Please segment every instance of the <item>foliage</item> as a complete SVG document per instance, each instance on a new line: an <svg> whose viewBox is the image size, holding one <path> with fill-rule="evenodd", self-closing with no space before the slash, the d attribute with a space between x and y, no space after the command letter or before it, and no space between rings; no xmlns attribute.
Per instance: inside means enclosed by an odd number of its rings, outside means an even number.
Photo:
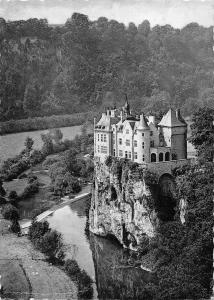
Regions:
<svg viewBox="0 0 214 300"><path fill-rule="evenodd" d="M60 233L55 230L49 230L51 231L47 231L41 238L39 245L39 250L47 256L49 260L54 261L56 260L61 262L63 261L65 256L63 248L63 244L62 237L61 233Z"/></svg>
<svg viewBox="0 0 214 300"><path fill-rule="evenodd" d="M21 232L21 228L18 221L17 220L13 220L11 226L10 225L10 229L13 233L17 233L17 234Z"/></svg>
<svg viewBox="0 0 214 300"><path fill-rule="evenodd" d="M86 120L92 121L94 116L97 114L93 112L89 112L85 113L79 112L81 113L59 115L55 115L43 117L37 117L25 119L15 120L11 120L3 122L1 122L0 133L3 134L13 133L27 131L32 131L45 129L49 128L49 129L53 128L64 127L79 125L83 124Z"/></svg>
<svg viewBox="0 0 214 300"><path fill-rule="evenodd" d="M213 248L212 243L213 217L212 214L213 200L214 164L210 162L203 165L193 165L176 171L177 195L178 199L182 199L186 202L185 217L184 225L177 221L173 221L164 223L160 226L158 234L152 245L152 248L156 258L156 272L158 285L153 285L150 289L154 294L154 299L209 299L212 292L212 264L213 260L212 255Z"/></svg>
<svg viewBox="0 0 214 300"><path fill-rule="evenodd" d="M85 271L80 269L80 268L75 260L68 259L65 261L64 268L64 269L68 275L73 280L77 282L78 286L78 297L81 299L91 299L93 295L92 279L90 277Z"/></svg>
<svg viewBox="0 0 214 300"><path fill-rule="evenodd" d="M8 196L8 199L12 202L16 202L18 199L19 198L16 191L12 190L12 192L11 190Z"/></svg>
<svg viewBox="0 0 214 300"><path fill-rule="evenodd" d="M143 175L144 175L145 183L150 186L152 185L156 185L158 182L158 177L156 173L155 175L155 173L148 170L144 170Z"/></svg>
<svg viewBox="0 0 214 300"><path fill-rule="evenodd" d="M17 221L19 218L19 213L17 208L11 204L7 204L2 207L2 214L4 218L12 221Z"/></svg>
<svg viewBox="0 0 214 300"><path fill-rule="evenodd" d="M198 153L199 158L200 158L206 161L213 161L214 157L214 109L204 107L195 112L192 119L193 123L191 126L192 132L190 139L190 141L194 146L196 149Z"/></svg>
<svg viewBox="0 0 214 300"><path fill-rule="evenodd" d="M32 243L36 246L41 237L46 233L50 231L49 225L50 224L46 221L41 222L33 221L30 227L29 226L28 237Z"/></svg>
<svg viewBox="0 0 214 300"><path fill-rule="evenodd" d="M3 182L0 178L0 196L5 196L6 194L6 192L3 186Z"/></svg>
<svg viewBox="0 0 214 300"><path fill-rule="evenodd" d="M34 140L32 139L33 138L27 137L24 144L25 146L26 151L29 152L32 150L34 144Z"/></svg>
<svg viewBox="0 0 214 300"><path fill-rule="evenodd" d="M64 253L64 247L61 234L55 230L50 229L48 221L38 222L34 220L29 228L28 236L31 241L35 247L43 253L44 253L47 258L53 262L57 261L61 263L63 262L65 254Z"/></svg>
<svg viewBox="0 0 214 300"><path fill-rule="evenodd" d="M37 180L33 180L33 182L32 182L27 185L22 193L19 198L21 199L25 199L31 196L39 191L39 185Z"/></svg>
<svg viewBox="0 0 214 300"><path fill-rule="evenodd" d="M112 163L112 158L113 157L110 156L106 157L105 162L106 166L110 167Z"/></svg>
<svg viewBox="0 0 214 300"><path fill-rule="evenodd" d="M150 111L154 113L162 112L170 106L182 107L185 113L190 114L198 107L208 106L213 107L213 85L212 28L206 28L196 23L190 23L180 30L168 25L151 27L146 19L137 27L131 22L128 27L122 23L102 17L92 21L85 15L78 13L74 13L63 26L50 26L45 19L35 19L12 21L1 20L2 28L0 43L1 60L0 65L1 73L0 77L1 121L24 118L29 118L47 115L71 114L102 109L107 103L120 105L123 101L124 92L127 93L136 111L143 109L146 113ZM45 120L32 122L32 118L21 124L12 121L13 127L6 126L9 131L19 130L21 126L37 129L42 127ZM76 117L75 123L84 123Z"/></svg>

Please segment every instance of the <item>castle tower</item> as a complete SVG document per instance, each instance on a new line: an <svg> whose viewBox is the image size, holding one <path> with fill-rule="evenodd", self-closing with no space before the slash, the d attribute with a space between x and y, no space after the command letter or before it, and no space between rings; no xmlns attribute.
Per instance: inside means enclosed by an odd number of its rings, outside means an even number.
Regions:
<svg viewBox="0 0 214 300"><path fill-rule="evenodd" d="M136 129L136 136L135 140L137 140L137 145L136 150L138 159L137 160L138 163L146 163L150 162L150 129L148 125L147 121L143 113L140 115L140 119Z"/></svg>
<svg viewBox="0 0 214 300"><path fill-rule="evenodd" d="M166 113L168 114L164 115L162 119L158 125L160 129L160 132L162 132L164 137L165 142L167 147L171 147L171 158L172 160L179 159L186 159L187 157L187 125L184 120L181 116L179 110L177 111L173 111L175 110L171 109Z"/></svg>

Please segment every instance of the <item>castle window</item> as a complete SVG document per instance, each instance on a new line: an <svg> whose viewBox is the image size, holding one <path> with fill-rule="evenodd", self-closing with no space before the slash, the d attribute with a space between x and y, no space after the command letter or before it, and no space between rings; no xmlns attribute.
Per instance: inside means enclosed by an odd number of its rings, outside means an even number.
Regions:
<svg viewBox="0 0 214 300"><path fill-rule="evenodd" d="M122 157L123 155L123 151L121 150L119 150L119 156Z"/></svg>
<svg viewBox="0 0 214 300"><path fill-rule="evenodd" d="M159 153L159 161L163 161L163 153Z"/></svg>
<svg viewBox="0 0 214 300"><path fill-rule="evenodd" d="M176 153L172 153L172 160L177 160L177 154Z"/></svg>
<svg viewBox="0 0 214 300"><path fill-rule="evenodd" d="M129 151L128 153L128 157L131 158L131 152Z"/></svg>
<svg viewBox="0 0 214 300"><path fill-rule="evenodd" d="M145 155L143 153L142 160L145 161Z"/></svg>
<svg viewBox="0 0 214 300"><path fill-rule="evenodd" d="M150 136L153 136L153 131L150 131Z"/></svg>
<svg viewBox="0 0 214 300"><path fill-rule="evenodd" d="M101 146L101 153L107 154L107 146Z"/></svg>
<svg viewBox="0 0 214 300"><path fill-rule="evenodd" d="M144 150L144 142L142 142L142 147Z"/></svg>
<svg viewBox="0 0 214 300"><path fill-rule="evenodd" d="M125 151L125 158L128 158L128 151Z"/></svg>
<svg viewBox="0 0 214 300"><path fill-rule="evenodd" d="M122 138L119 138L119 145L122 145Z"/></svg>
<svg viewBox="0 0 214 300"><path fill-rule="evenodd" d="M116 152L114 148L113 151L113 156L116 156Z"/></svg>
<svg viewBox="0 0 214 300"><path fill-rule="evenodd" d="M104 142L106 142L107 141L106 134L104 134Z"/></svg>
<svg viewBox="0 0 214 300"><path fill-rule="evenodd" d="M126 140L126 146L130 146L130 140Z"/></svg>
<svg viewBox="0 0 214 300"><path fill-rule="evenodd" d="M142 133L142 136L144 136L144 133Z"/></svg>
<svg viewBox="0 0 214 300"><path fill-rule="evenodd" d="M134 147L137 147L137 142L138 141L134 140Z"/></svg>
<svg viewBox="0 0 214 300"><path fill-rule="evenodd" d="M97 136L99 142L99 133Z"/></svg>
<svg viewBox="0 0 214 300"><path fill-rule="evenodd" d="M127 134L129 134L129 130L127 128L126 133Z"/></svg>
<svg viewBox="0 0 214 300"><path fill-rule="evenodd" d="M170 159L170 154L171 153L167 152L165 154L165 161L169 161Z"/></svg>
<svg viewBox="0 0 214 300"><path fill-rule="evenodd" d="M100 152L100 146L98 145L97 151Z"/></svg>
<svg viewBox="0 0 214 300"><path fill-rule="evenodd" d="M134 158L137 159L138 158L137 153L138 152L134 152Z"/></svg>
<svg viewBox="0 0 214 300"><path fill-rule="evenodd" d="M156 155L157 154L153 153L151 155L151 162L156 162Z"/></svg>
<svg viewBox="0 0 214 300"><path fill-rule="evenodd" d="M103 142L103 134L101 134L101 142Z"/></svg>
<svg viewBox="0 0 214 300"><path fill-rule="evenodd" d="M154 147L154 141L150 141L150 147Z"/></svg>

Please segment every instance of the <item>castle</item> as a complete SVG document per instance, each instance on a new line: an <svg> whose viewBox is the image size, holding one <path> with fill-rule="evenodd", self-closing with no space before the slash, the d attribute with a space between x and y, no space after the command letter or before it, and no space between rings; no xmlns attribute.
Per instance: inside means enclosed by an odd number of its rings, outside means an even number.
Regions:
<svg viewBox="0 0 214 300"><path fill-rule="evenodd" d="M140 164L156 164L166 162L173 162L187 159L187 125L181 115L179 110L175 110L171 109L165 114L160 122L156 124L154 115L146 117L142 112L140 115L132 115L128 101L127 100L123 108L119 110L115 108L108 109L104 114L103 112L99 121L94 123L94 156L103 162L107 156L114 156L120 158L126 158L131 160Z"/></svg>

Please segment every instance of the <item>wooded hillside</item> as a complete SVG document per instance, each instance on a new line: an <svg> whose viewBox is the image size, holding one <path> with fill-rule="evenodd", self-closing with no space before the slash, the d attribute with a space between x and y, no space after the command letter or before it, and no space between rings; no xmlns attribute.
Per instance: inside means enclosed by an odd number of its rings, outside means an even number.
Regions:
<svg viewBox="0 0 214 300"><path fill-rule="evenodd" d="M75 12L63 26L50 26L45 19L33 19L8 22L0 18L0 121L47 115L71 113L96 110L111 104L121 105L124 101L124 93L127 95L133 107L138 110L142 109L146 112L158 113L165 111L169 106L181 107L185 115L189 115L197 108L201 106L214 107L214 78L213 69L214 65L212 45L213 45L212 28L206 28L195 23L189 24L180 30L174 28L169 25L151 27L147 20L143 21L138 27L132 22L127 26L114 20L109 20L103 17L93 22L86 16Z"/></svg>

